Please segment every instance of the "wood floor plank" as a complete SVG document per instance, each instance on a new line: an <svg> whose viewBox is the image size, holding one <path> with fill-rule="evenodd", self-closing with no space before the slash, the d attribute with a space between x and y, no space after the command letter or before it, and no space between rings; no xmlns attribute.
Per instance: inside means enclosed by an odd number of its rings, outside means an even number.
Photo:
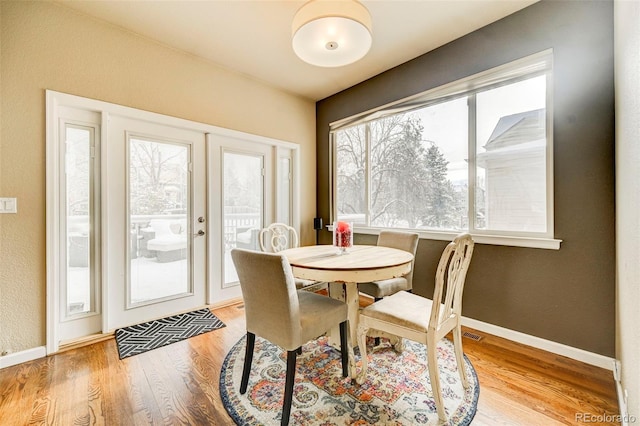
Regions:
<svg viewBox="0 0 640 426"><path fill-rule="evenodd" d="M96 371L93 377L92 388L94 392L90 400L90 405L94 410L97 424L116 424L120 425L139 424L135 420L131 409L122 409L123 406L130 406L133 400L131 393L131 387L127 385L126 378L128 377L126 364L119 359L115 345L110 349L103 350L99 345L93 345L89 347L93 350L92 354L95 361L94 367Z"/></svg>
<svg viewBox="0 0 640 426"><path fill-rule="evenodd" d="M42 425L150 425L177 424L230 426L234 424L223 406L219 391L220 370L225 356L236 342L244 337L244 311L241 305L232 305L213 310L226 327L162 348L121 360L118 356L115 341L111 339L67 351L45 358L0 370L0 426ZM614 421L618 411L612 372L473 330L464 329L483 336L479 342L463 338L464 351L476 370L480 385L480 396L473 426L511 425L516 426L545 426L578 424L576 415L610 416Z"/></svg>
<svg viewBox="0 0 640 426"><path fill-rule="evenodd" d="M505 396L499 391L481 386L481 390L478 407L476 414L473 421L473 426L548 426L561 425L565 423L533 410L529 407L509 397Z"/></svg>

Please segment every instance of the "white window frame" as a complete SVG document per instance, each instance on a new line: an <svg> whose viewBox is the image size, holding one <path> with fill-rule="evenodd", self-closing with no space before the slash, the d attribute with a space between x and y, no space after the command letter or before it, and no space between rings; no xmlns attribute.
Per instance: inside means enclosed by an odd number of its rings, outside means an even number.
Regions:
<svg viewBox="0 0 640 426"><path fill-rule="evenodd" d="M330 123L329 141L331 152L330 158L331 222L337 218L337 203L334 202L337 195L337 166L336 132L384 117L421 108L450 99L469 96L471 100L469 115L468 182L469 190L468 197L469 231L478 243L559 250L561 241L554 238L553 151L553 50L549 49L450 83L336 122ZM475 128L475 93L541 75L546 75L546 193L546 218L547 228L546 232L535 233L476 229L473 217L475 213L476 151ZM445 231L413 229L419 233L421 238L439 240L450 240L456 235L456 231ZM381 228L366 226L356 226L356 232L364 234L378 234Z"/></svg>

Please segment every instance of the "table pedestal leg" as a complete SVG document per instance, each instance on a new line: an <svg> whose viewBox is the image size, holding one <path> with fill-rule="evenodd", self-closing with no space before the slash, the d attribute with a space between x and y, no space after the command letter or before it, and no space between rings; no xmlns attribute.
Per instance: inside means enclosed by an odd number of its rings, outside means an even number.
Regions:
<svg viewBox="0 0 640 426"><path fill-rule="evenodd" d="M348 314L348 326L349 334L347 341L349 346L348 350L349 354L349 369L351 378L355 378L356 370L355 357L352 349L357 346L357 332L359 309L359 293L357 287L357 283L345 283L333 282L329 284L329 293L330 297L343 301L347 304ZM340 349L340 338L339 327L335 327L330 330L329 336L329 344L335 348Z"/></svg>
<svg viewBox="0 0 640 426"><path fill-rule="evenodd" d="M349 335L348 340L354 348L357 346L357 333L359 302L359 294L357 288L357 283L337 283L329 283L329 293L330 297L343 301L347 304L349 325L348 323ZM336 348L340 348L339 327L335 327L330 331L329 343Z"/></svg>

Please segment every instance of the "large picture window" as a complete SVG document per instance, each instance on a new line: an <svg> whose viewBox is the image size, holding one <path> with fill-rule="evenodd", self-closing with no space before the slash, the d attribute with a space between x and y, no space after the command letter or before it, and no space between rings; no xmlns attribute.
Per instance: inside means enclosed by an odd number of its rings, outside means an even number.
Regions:
<svg viewBox="0 0 640 426"><path fill-rule="evenodd" d="M436 233L443 239L462 231L486 237L508 238L512 245L527 245L525 239L553 239L551 108L552 54L547 51L432 90L368 113L332 124L331 131L334 163L333 172L333 216L339 220L349 220L361 229L374 228L395 228L419 230L425 236Z"/></svg>

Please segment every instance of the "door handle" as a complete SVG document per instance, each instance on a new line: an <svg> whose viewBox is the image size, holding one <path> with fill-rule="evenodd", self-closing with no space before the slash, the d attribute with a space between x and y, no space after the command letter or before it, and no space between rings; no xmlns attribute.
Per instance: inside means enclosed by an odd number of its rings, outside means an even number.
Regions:
<svg viewBox="0 0 640 426"><path fill-rule="evenodd" d="M203 236L205 235L205 231L203 230L199 230L198 232L193 235L196 236Z"/></svg>

